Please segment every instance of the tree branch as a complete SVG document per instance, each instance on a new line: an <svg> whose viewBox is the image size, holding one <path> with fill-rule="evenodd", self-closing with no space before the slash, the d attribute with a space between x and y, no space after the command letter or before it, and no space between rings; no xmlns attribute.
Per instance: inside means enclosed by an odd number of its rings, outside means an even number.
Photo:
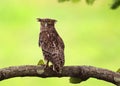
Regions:
<svg viewBox="0 0 120 86"><path fill-rule="evenodd" d="M79 78L84 81L91 77L94 78L95 78L109 82L114 83L112 84L119 85L120 83L120 73L114 72L106 69L98 68L90 66L66 66L64 67L62 72L61 74L57 73L56 72L52 70L52 66L49 67L44 69L45 66L44 65L38 66L30 65L27 65L23 66L14 66L6 68L4 68L0 69L0 80L4 80L9 78L18 77L32 76L44 78L51 77L74 77Z"/></svg>

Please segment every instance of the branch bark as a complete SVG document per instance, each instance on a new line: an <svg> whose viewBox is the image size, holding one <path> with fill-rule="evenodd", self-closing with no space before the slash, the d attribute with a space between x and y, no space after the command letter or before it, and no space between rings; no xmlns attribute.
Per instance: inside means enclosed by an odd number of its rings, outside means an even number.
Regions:
<svg viewBox="0 0 120 86"><path fill-rule="evenodd" d="M91 66L65 66L60 74L55 72L55 71L52 70L52 66L48 67L44 69L45 66L43 65L39 66L31 65L25 65L23 66L13 66L6 68L4 68L0 69L0 80L3 80L15 77L20 77L31 76L44 78L51 77L74 77L79 78L83 81L88 80L86 79L93 77L91 78L95 78L109 82L110 82L116 85L120 85L120 73L114 72L106 69L98 68Z"/></svg>

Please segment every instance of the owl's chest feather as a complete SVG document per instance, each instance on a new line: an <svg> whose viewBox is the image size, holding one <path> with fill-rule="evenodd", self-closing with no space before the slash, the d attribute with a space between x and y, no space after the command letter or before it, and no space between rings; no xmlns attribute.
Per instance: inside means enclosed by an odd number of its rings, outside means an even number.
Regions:
<svg viewBox="0 0 120 86"><path fill-rule="evenodd" d="M49 48L57 48L58 45L57 36L53 31L42 31L40 34L40 44ZM42 46L41 45L41 47L42 47Z"/></svg>

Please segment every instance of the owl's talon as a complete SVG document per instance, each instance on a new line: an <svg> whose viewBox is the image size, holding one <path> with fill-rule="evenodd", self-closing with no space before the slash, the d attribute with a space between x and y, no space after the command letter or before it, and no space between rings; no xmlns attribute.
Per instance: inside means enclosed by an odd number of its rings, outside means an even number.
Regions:
<svg viewBox="0 0 120 86"><path fill-rule="evenodd" d="M49 67L49 61L47 61L47 63L45 65L44 69L47 69L45 68Z"/></svg>

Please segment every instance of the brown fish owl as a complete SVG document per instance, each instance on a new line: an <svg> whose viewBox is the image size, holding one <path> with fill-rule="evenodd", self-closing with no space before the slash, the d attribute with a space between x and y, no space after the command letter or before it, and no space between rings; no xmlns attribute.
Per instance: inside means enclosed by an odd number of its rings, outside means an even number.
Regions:
<svg viewBox="0 0 120 86"><path fill-rule="evenodd" d="M60 73L61 72L64 65L65 60L64 59L64 45L63 41L57 32L54 26L55 26L55 24L56 20L52 19L39 19L38 17L38 21L39 21L41 25L39 37L39 45L42 49L42 50L44 57L44 58L47 62L46 66L48 66L48 64L50 61L53 65L53 70Z"/></svg>

